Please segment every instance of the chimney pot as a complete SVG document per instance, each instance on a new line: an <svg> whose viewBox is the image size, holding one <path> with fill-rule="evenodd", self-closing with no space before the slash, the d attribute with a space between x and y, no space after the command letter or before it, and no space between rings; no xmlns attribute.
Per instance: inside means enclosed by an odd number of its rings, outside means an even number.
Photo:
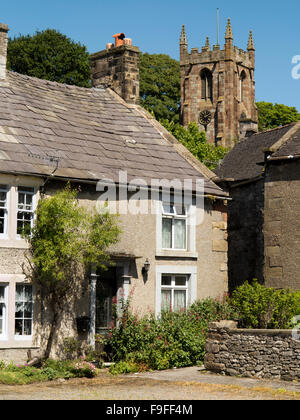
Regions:
<svg viewBox="0 0 300 420"><path fill-rule="evenodd" d="M107 43L106 46L106 50L112 49L114 46L114 44L112 43Z"/></svg>
<svg viewBox="0 0 300 420"><path fill-rule="evenodd" d="M124 41L125 35L124 33L121 33L113 35L113 38L115 38L115 47L118 47L124 45Z"/></svg>

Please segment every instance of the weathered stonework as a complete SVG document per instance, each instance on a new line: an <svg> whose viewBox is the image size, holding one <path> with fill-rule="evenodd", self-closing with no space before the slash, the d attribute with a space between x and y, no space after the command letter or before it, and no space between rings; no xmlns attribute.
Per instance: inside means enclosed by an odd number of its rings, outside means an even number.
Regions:
<svg viewBox="0 0 300 420"><path fill-rule="evenodd" d="M299 160L292 161L282 161L268 165L265 177L264 226L265 253L264 256L264 270L265 284L270 287L280 288L287 287L300 290L300 279L299 275L300 259L300 243L299 239L300 225L299 215L300 201L300 169Z"/></svg>
<svg viewBox="0 0 300 420"><path fill-rule="evenodd" d="M291 330L256 330L234 329L226 328L218 323L212 323L209 331L206 345L205 366L207 370L226 375L233 376L251 377L269 379L278 379L290 381L300 379L300 340L293 339L293 334Z"/></svg>
<svg viewBox="0 0 300 420"><path fill-rule="evenodd" d="M229 288L231 292L246 281L251 281L255 278L262 282L263 280L263 264L264 242L263 229L264 217L263 213L264 205L264 181L262 179L255 182L234 186L233 184L230 190L232 200L228 202L228 247L229 249L228 256Z"/></svg>
<svg viewBox="0 0 300 420"><path fill-rule="evenodd" d="M93 87L104 85L111 88L113 90L128 103L139 104L139 56L140 52L138 47L127 45L120 45L122 46L101 51L91 55L91 59L92 83Z"/></svg>
<svg viewBox="0 0 300 420"><path fill-rule="evenodd" d="M255 84L254 80L255 60L255 50L251 32L247 52L233 45L233 40L230 22L228 22L224 50L220 49L220 45L214 45L211 50L208 38L200 53L197 48L193 48L189 54L188 45L184 27L181 34L180 45L181 91L181 121L185 127L191 122L197 122L200 129L204 131L204 127L199 121L199 114L206 109L211 113L212 118L205 130L209 142L228 147L233 147L235 141L245 137L246 132L257 132L257 108L255 104ZM207 72L211 79L208 84L209 94L203 92L202 83L203 72Z"/></svg>
<svg viewBox="0 0 300 420"><path fill-rule="evenodd" d="M0 80L5 80L6 76L6 67L7 47L7 39L8 27L6 24L0 23Z"/></svg>

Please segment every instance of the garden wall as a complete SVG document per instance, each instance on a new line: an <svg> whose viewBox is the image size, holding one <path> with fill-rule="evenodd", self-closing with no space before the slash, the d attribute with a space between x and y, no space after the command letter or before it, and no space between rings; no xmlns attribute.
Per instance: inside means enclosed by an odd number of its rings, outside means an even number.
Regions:
<svg viewBox="0 0 300 420"><path fill-rule="evenodd" d="M211 323L206 344L205 367L206 369L214 372L232 376L252 377L268 379L280 379L290 381L300 379L300 339L296 340L293 336L292 330L258 330L230 328L228 324L222 323Z"/></svg>

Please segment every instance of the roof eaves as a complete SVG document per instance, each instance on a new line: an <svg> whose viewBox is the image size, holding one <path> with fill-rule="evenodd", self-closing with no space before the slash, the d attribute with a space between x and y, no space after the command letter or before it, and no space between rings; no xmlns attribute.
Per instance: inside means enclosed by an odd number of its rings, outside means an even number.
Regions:
<svg viewBox="0 0 300 420"><path fill-rule="evenodd" d="M264 150L264 152L268 152L273 153L279 150L291 137L293 135L300 129L300 121L297 122L292 124L291 123L291 127L289 131L275 143L267 149Z"/></svg>

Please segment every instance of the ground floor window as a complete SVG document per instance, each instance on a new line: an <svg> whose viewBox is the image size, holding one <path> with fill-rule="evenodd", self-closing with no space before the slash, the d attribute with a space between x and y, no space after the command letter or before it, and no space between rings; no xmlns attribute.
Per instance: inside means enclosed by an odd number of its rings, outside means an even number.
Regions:
<svg viewBox="0 0 300 420"><path fill-rule="evenodd" d="M7 319L6 321L7 315L7 305L6 300L7 290L7 286L5 285L1 285L0 283L0 337L5 335L6 333L6 329Z"/></svg>
<svg viewBox="0 0 300 420"><path fill-rule="evenodd" d="M175 275L163 274L161 278L161 310L166 310L179 311L187 309L188 295L188 275Z"/></svg>
<svg viewBox="0 0 300 420"><path fill-rule="evenodd" d="M32 335L33 319L33 291L31 285L23 284L17 284L16 287L15 313L15 335L20 336L28 336Z"/></svg>

